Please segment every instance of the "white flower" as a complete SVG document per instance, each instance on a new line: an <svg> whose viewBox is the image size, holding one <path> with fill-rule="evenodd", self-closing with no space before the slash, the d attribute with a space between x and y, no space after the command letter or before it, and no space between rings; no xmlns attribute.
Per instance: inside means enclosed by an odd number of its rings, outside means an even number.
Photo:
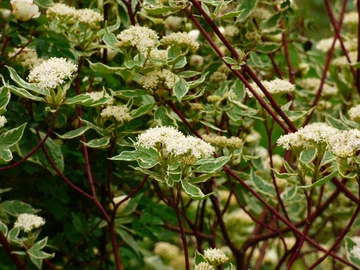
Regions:
<svg viewBox="0 0 360 270"><path fill-rule="evenodd" d="M225 263L228 259L228 258L222 250L215 248L210 248L206 250L204 250L204 257L211 265L216 266Z"/></svg>
<svg viewBox="0 0 360 270"><path fill-rule="evenodd" d="M333 136L329 136L328 143L328 150L338 157L343 158L351 157L355 155L356 151L360 150L360 131L355 129L351 129L353 130L339 131L331 135Z"/></svg>
<svg viewBox="0 0 360 270"><path fill-rule="evenodd" d="M258 7L252 11L251 15L256 18L263 20L267 20L271 18L272 15L270 11L266 9L261 7Z"/></svg>
<svg viewBox="0 0 360 270"><path fill-rule="evenodd" d="M3 19L7 20L9 19L11 15L11 11L8 9L2 9L1 7L0 11L0 15Z"/></svg>
<svg viewBox="0 0 360 270"><path fill-rule="evenodd" d="M80 9L76 11L76 18L79 22L87 25L91 28L97 28L99 27L99 23L104 20L103 16L99 13L93 10L89 9Z"/></svg>
<svg viewBox="0 0 360 270"><path fill-rule="evenodd" d="M301 150L311 148L322 144L326 144L331 136L333 136L338 130L330 126L325 123L314 123L301 128L296 132L287 134L282 136L277 140L277 144L288 150L289 149L296 149Z"/></svg>
<svg viewBox="0 0 360 270"><path fill-rule="evenodd" d="M127 106L125 105L110 105L112 106L107 106L106 108L102 110L100 116L103 118L115 118L119 123L123 123L127 122L131 120L131 115L129 114L129 110Z"/></svg>
<svg viewBox="0 0 360 270"><path fill-rule="evenodd" d="M349 67L349 62L345 56L340 56L342 57L338 57L333 60L332 60L331 64L338 67ZM348 55L351 62L352 63L356 63L357 61L357 52L355 51L351 51L353 52L349 52Z"/></svg>
<svg viewBox="0 0 360 270"><path fill-rule="evenodd" d="M272 249L268 250L265 254L264 261L266 264L275 265L278 261L279 259L277 254L275 250L276 249Z"/></svg>
<svg viewBox="0 0 360 270"><path fill-rule="evenodd" d="M200 34L200 31L198 30L190 30L192 31L188 32L188 36L194 40L196 41L198 38Z"/></svg>
<svg viewBox="0 0 360 270"><path fill-rule="evenodd" d="M0 115L0 128L4 126L7 122L7 120L4 116Z"/></svg>
<svg viewBox="0 0 360 270"><path fill-rule="evenodd" d="M202 56L198 55L191 55L190 57L189 64L192 66L198 67L202 66L204 62L204 58Z"/></svg>
<svg viewBox="0 0 360 270"><path fill-rule="evenodd" d="M182 27L183 18L181 17L173 16L169 16L164 20L164 24L167 29L173 30L177 30Z"/></svg>
<svg viewBox="0 0 360 270"><path fill-rule="evenodd" d="M140 82L145 89L152 90L156 90L156 88L160 88L164 86L169 89L172 89L174 86L176 81L176 77L174 73L167 69L161 69L163 70L158 70L152 71L148 73L142 77Z"/></svg>
<svg viewBox="0 0 360 270"><path fill-rule="evenodd" d="M285 80L277 79L275 79L271 81L261 81L261 82L271 95L272 94L278 94L278 95L292 92L295 90L295 86L289 82ZM251 83L250 84L255 91L257 93L262 97L266 96L265 95L257 85L255 82ZM247 93L250 98L254 96L253 95L247 88Z"/></svg>
<svg viewBox="0 0 360 270"><path fill-rule="evenodd" d="M357 11L353 11L353 12L346 13L344 16L343 20L343 24L353 25L357 25L358 23L358 13Z"/></svg>
<svg viewBox="0 0 360 270"><path fill-rule="evenodd" d="M320 79L316 78L306 78L301 80L300 80L296 83L300 86L305 89L313 91L317 91L319 88L321 81ZM321 96L324 97L328 97L336 95L338 93L338 89L334 86L324 83L323 86Z"/></svg>
<svg viewBox="0 0 360 270"><path fill-rule="evenodd" d="M43 62L31 70L28 77L28 81L31 82L36 83L40 88L45 89L53 89L60 85L64 83L66 79L69 79L77 70L77 65L72 63L73 62L68 61L64 58L51 58L48 60Z"/></svg>
<svg viewBox="0 0 360 270"><path fill-rule="evenodd" d="M350 254L354 257L358 259L360 259L360 246L357 242L357 245L353 247L353 248L350 252Z"/></svg>
<svg viewBox="0 0 360 270"><path fill-rule="evenodd" d="M232 137L228 138L224 136L212 135L204 135L203 138L205 141L209 143L217 146L223 148L227 147L228 148L240 148L243 144L243 140L239 138L235 137Z"/></svg>
<svg viewBox="0 0 360 270"><path fill-rule="evenodd" d="M35 3L34 5L33 0L11 0L10 3L12 7L12 13L18 20L23 21L28 21L33 18L38 18L40 15L39 8Z"/></svg>
<svg viewBox="0 0 360 270"><path fill-rule="evenodd" d="M360 122L360 105L356 105L358 106L352 107L353 108L349 109L348 114L351 120L355 121Z"/></svg>
<svg viewBox="0 0 360 270"><path fill-rule="evenodd" d="M166 242L157 242L155 245L154 249L154 253L162 258L167 260L171 260L179 256L180 248L170 243Z"/></svg>
<svg viewBox="0 0 360 270"><path fill-rule="evenodd" d="M201 263L195 266L194 270L214 270L214 267L208 263L206 262L201 262Z"/></svg>
<svg viewBox="0 0 360 270"><path fill-rule="evenodd" d="M224 32L223 31L224 36L229 37L233 37L239 34L240 31L239 28L233 25L229 25L225 27Z"/></svg>
<svg viewBox="0 0 360 270"><path fill-rule="evenodd" d="M166 61L167 59L167 50L161 50L154 48L156 49L152 49L150 53L150 56L152 60L162 61Z"/></svg>
<svg viewBox="0 0 360 270"><path fill-rule="evenodd" d="M242 209L237 209L233 211L225 216L224 220L227 226L231 227L232 226L246 225L250 225L254 224L254 222L248 214Z"/></svg>
<svg viewBox="0 0 360 270"><path fill-rule="evenodd" d="M55 19L59 20L72 19L71 23L72 22L75 22L76 10L75 8L61 3L55 3L54 5L47 9L49 10L46 11L46 15L48 19Z"/></svg>
<svg viewBox="0 0 360 270"><path fill-rule="evenodd" d="M156 32L155 31L145 27L137 26L130 26L129 28L123 31L118 35L117 34L117 39L120 41L118 45L120 46L127 47L131 46L132 47L136 47L139 51L143 53L147 53L150 49L157 47L158 43L158 36Z"/></svg>
<svg viewBox="0 0 360 270"><path fill-rule="evenodd" d="M29 232L44 225L45 224L45 220L43 218L36 215L30 214L20 214L17 219L14 225L14 228L18 228L24 231L25 232Z"/></svg>
<svg viewBox="0 0 360 270"><path fill-rule="evenodd" d="M22 51L21 48L16 48L15 47L14 52L9 53L9 58L11 58L15 56L15 61L19 63L25 68L30 69L42 63L44 60L40 58L38 58L36 51L32 49L27 48L23 48Z"/></svg>
<svg viewBox="0 0 360 270"><path fill-rule="evenodd" d="M187 48L191 51L196 51L199 47L199 43L189 36L189 34L185 32L178 32L176 33L172 33L169 35L163 37L161 41L162 44L166 46L170 46L177 45L181 48Z"/></svg>
<svg viewBox="0 0 360 270"><path fill-rule="evenodd" d="M318 41L316 45L316 49L324 53L328 52L330 49L333 42L333 37L325 39L323 39ZM335 48L338 48L340 45L339 41L337 40L336 39Z"/></svg>
<svg viewBox="0 0 360 270"><path fill-rule="evenodd" d="M185 136L179 131L172 127L157 127L149 129L140 135L138 136L138 140L137 145L147 148L154 148L160 150L162 150L165 155L184 156L191 154L194 158L201 158L210 156L214 152L214 148L209 144L202 140L191 136Z"/></svg>
<svg viewBox="0 0 360 270"><path fill-rule="evenodd" d="M125 210L129 203L131 199L129 199L125 201L121 204L120 205L117 209L117 212L115 213L119 214ZM117 204L121 202L121 201L127 197L127 195L121 195L123 196L118 196L113 198L114 205L115 204ZM113 204L111 203L109 206L110 210L113 210L114 208Z"/></svg>

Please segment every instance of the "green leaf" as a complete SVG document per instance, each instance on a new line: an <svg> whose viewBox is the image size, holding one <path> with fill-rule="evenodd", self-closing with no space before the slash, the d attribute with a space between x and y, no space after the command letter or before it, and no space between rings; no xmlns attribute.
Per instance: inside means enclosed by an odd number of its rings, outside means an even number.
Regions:
<svg viewBox="0 0 360 270"><path fill-rule="evenodd" d="M215 158L211 158L201 161L201 165L194 170L194 172L209 173L213 173L224 166L230 159L230 157L228 156L221 156L223 157Z"/></svg>
<svg viewBox="0 0 360 270"><path fill-rule="evenodd" d="M140 89L134 89L132 90L126 90L112 91L112 95L115 96L122 96L126 98L131 98L144 96L148 95L148 92L146 90Z"/></svg>
<svg viewBox="0 0 360 270"><path fill-rule="evenodd" d="M64 139L72 139L78 137L82 135L88 130L91 128L88 126L83 126L79 128L68 132L63 135L62 135L55 133L59 138Z"/></svg>
<svg viewBox="0 0 360 270"><path fill-rule="evenodd" d="M206 261L204 257L201 253L196 250L195 257L195 264L197 265L201 263L201 262L205 262Z"/></svg>
<svg viewBox="0 0 360 270"><path fill-rule="evenodd" d="M228 64L233 65L239 64L238 63L238 62L232 58L230 57L222 57L223 61Z"/></svg>
<svg viewBox="0 0 360 270"><path fill-rule="evenodd" d="M230 19L238 16L244 12L245 10L243 9L238 11L233 11L222 15L218 18L225 19Z"/></svg>
<svg viewBox="0 0 360 270"><path fill-rule="evenodd" d="M35 214L41 210L34 209L30 204L25 203L18 200L8 200L1 203L0 204L0 210L6 211L5 212L8 214L12 216L16 217L22 213Z"/></svg>
<svg viewBox="0 0 360 270"><path fill-rule="evenodd" d="M160 106L155 112L154 115L154 119L157 120L160 126L173 126L177 127L177 123L176 119L172 116L164 106Z"/></svg>
<svg viewBox="0 0 360 270"><path fill-rule="evenodd" d="M123 67L111 67L99 62L95 63L93 63L88 60L89 65L92 70L101 74L113 74L119 71L125 70L125 68Z"/></svg>
<svg viewBox="0 0 360 270"><path fill-rule="evenodd" d="M12 188L7 188L3 189L0 189L0 194L8 192L12 190Z"/></svg>
<svg viewBox="0 0 360 270"><path fill-rule="evenodd" d="M125 243L129 245L136 253L139 257L140 248L139 246L132 236L127 232L119 226L116 226L115 230L118 235L119 233L119 235Z"/></svg>
<svg viewBox="0 0 360 270"><path fill-rule="evenodd" d="M239 17L238 19L239 21L243 21L248 18L248 17L256 7L258 1L256 0L244 0L240 2L242 3L238 9L243 11Z"/></svg>
<svg viewBox="0 0 360 270"><path fill-rule="evenodd" d="M272 53L276 51L281 47L281 43L267 42L260 42L258 43L257 44L255 50L258 52L266 54L268 54Z"/></svg>
<svg viewBox="0 0 360 270"><path fill-rule="evenodd" d="M6 111L6 107L10 100L11 96L9 89L6 87L4 86L0 88L0 114L4 113Z"/></svg>
<svg viewBox="0 0 360 270"><path fill-rule="evenodd" d="M8 229L7 225L0 220L0 232L1 232L6 236L8 233Z"/></svg>
<svg viewBox="0 0 360 270"><path fill-rule="evenodd" d="M207 75L208 75L208 72L203 73L202 75L199 79L192 81L189 82L189 89L193 89L197 87L202 84L205 80Z"/></svg>
<svg viewBox="0 0 360 270"><path fill-rule="evenodd" d="M352 253L353 249L357 246L357 243L352 240L351 238L346 236L345 239L345 247L348 260L355 265L359 267L360 267L360 258L359 260L358 256L354 256Z"/></svg>
<svg viewBox="0 0 360 270"><path fill-rule="evenodd" d="M48 8L52 6L55 3L51 0L34 0L35 3L39 6L44 8Z"/></svg>
<svg viewBox="0 0 360 270"><path fill-rule="evenodd" d="M13 81L20 87L30 91L32 91L38 94L44 95L48 95L49 93L49 91L44 89L41 89L34 85L23 80L12 67L6 66L10 73L10 76Z"/></svg>
<svg viewBox="0 0 360 270"><path fill-rule="evenodd" d="M134 119L148 113L150 111L151 111L154 106L154 104L147 104L145 105L144 105L131 112L131 116L133 120Z"/></svg>
<svg viewBox="0 0 360 270"><path fill-rule="evenodd" d="M36 96L33 95L26 90L22 88L14 87L16 86L7 85L3 87L6 88L16 95L20 97L21 97L36 101L44 101L44 99L40 97Z"/></svg>
<svg viewBox="0 0 360 270"><path fill-rule="evenodd" d="M282 200L286 201L285 202L289 201L295 197L297 193L297 188L296 186L292 186L292 187L287 188L282 192L280 196Z"/></svg>
<svg viewBox="0 0 360 270"><path fill-rule="evenodd" d="M118 40L117 40L115 35L112 33L105 33L103 37L103 42L109 47L114 50L122 53L122 50L115 45L118 43Z"/></svg>
<svg viewBox="0 0 360 270"><path fill-rule="evenodd" d="M182 77L178 77L179 79L175 84L174 89L173 89L176 96L179 101L181 101L182 97L184 97L185 96L189 89L189 85Z"/></svg>
<svg viewBox="0 0 360 270"><path fill-rule="evenodd" d="M88 147L93 148L105 148L109 147L110 139L110 137L102 137L104 138L95 139L91 140L86 143L82 143Z"/></svg>
<svg viewBox="0 0 360 270"><path fill-rule="evenodd" d="M306 164L308 164L313 161L316 157L317 153L317 149L315 148L311 148L313 149L307 149L303 150L300 154L300 160Z"/></svg>
<svg viewBox="0 0 360 270"><path fill-rule="evenodd" d="M124 151L122 152L118 155L108 159L111 159L109 160L122 161L134 161L140 158L142 154L137 150L133 150L135 151Z"/></svg>
<svg viewBox="0 0 360 270"><path fill-rule="evenodd" d="M325 152L321 161L320 166L321 167L332 162L332 161L336 160L336 157L328 151L325 151Z"/></svg>
<svg viewBox="0 0 360 270"><path fill-rule="evenodd" d="M212 195L212 193L205 195L203 193L200 188L199 188L196 186L184 181L181 181L182 186L185 192L190 198L198 200L202 200L207 198Z"/></svg>
<svg viewBox="0 0 360 270"><path fill-rule="evenodd" d="M0 135L0 163L8 163L13 157L11 152L9 148L14 145L22 138L24 131L25 127L27 123L25 123L20 126L16 128L12 129L1 134Z"/></svg>
<svg viewBox="0 0 360 270"><path fill-rule="evenodd" d="M310 185L300 186L297 187L301 188L311 188L321 186L323 185L338 175L338 171L336 171L320 179L314 183Z"/></svg>
<svg viewBox="0 0 360 270"><path fill-rule="evenodd" d="M45 143L45 146L47 150L49 155L55 164L55 165L62 173L64 170L64 158L61 150L60 145L50 138L48 138ZM32 156L28 158L28 161L34 162L34 163L38 164L49 171L54 175L58 174L57 173L49 162L44 152L45 151L39 151L35 152ZM24 144L20 144L18 148L18 152L21 157L23 157L32 149L27 149L29 146ZM41 138L45 138L45 133L40 131L40 134ZM37 134L36 133L35 129L30 129L33 134ZM24 149L25 149L27 150L25 152Z"/></svg>
<svg viewBox="0 0 360 270"><path fill-rule="evenodd" d="M97 36L101 37L104 33L104 37L107 34L109 34L119 29L121 23L121 19L119 15L117 9L116 12L117 19L115 24L102 29L97 32Z"/></svg>
<svg viewBox="0 0 360 270"><path fill-rule="evenodd" d="M267 182L256 174L252 168L251 171L251 178L250 178L254 185L257 190L262 193L269 196L274 197L276 196L276 191L273 185L268 182Z"/></svg>
<svg viewBox="0 0 360 270"><path fill-rule="evenodd" d="M104 96L99 99L94 99L90 96L91 95L87 93L85 94L81 94L70 98L65 101L65 104L70 105L81 105L85 106L94 107L100 106L108 103L111 99L111 97L109 96Z"/></svg>

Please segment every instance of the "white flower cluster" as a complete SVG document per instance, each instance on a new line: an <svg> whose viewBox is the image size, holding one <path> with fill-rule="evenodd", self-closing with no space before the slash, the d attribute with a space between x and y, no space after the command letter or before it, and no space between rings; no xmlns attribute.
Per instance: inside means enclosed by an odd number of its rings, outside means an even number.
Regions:
<svg viewBox="0 0 360 270"><path fill-rule="evenodd" d="M224 28L224 32L223 33L225 37L233 37L239 34L240 31L239 28L233 25L229 25Z"/></svg>
<svg viewBox="0 0 360 270"><path fill-rule="evenodd" d="M358 23L358 13L357 11L353 11L353 12L346 13L344 16L343 20L343 24L348 25L357 25Z"/></svg>
<svg viewBox="0 0 360 270"><path fill-rule="evenodd" d="M304 89L310 90L313 91L317 91L320 85L321 81L320 79L316 78L304 78L306 79L299 80L297 83L298 85ZM336 95L338 93L338 89L335 87L328 84L324 83L321 95L323 97L328 97Z"/></svg>
<svg viewBox="0 0 360 270"><path fill-rule="evenodd" d="M328 52L330 49L333 42L333 37L325 39L323 39L318 41L316 45L316 49L324 53ZM335 48L339 48L340 44L338 40L336 40L335 47Z"/></svg>
<svg viewBox="0 0 360 270"><path fill-rule="evenodd" d="M215 266L225 263L228 259L228 258L222 250L215 248L210 248L206 250L204 250L204 257L207 262L212 265Z"/></svg>
<svg viewBox="0 0 360 270"><path fill-rule="evenodd" d="M356 129L351 129L353 130L344 130L346 131L340 130L338 131L331 136L329 136L328 143L328 150L334 154L336 156L342 158L346 158L351 157L355 155L356 151L360 149L360 131Z"/></svg>
<svg viewBox="0 0 360 270"><path fill-rule="evenodd" d="M131 26L127 29L123 31L118 35L117 34L117 38L119 41L118 46L121 47L136 47L139 51L143 53L147 53L148 51L157 47L159 42L158 41L158 37L157 33L153 30L146 27L142 27L137 25L135 26Z"/></svg>
<svg viewBox="0 0 360 270"><path fill-rule="evenodd" d="M287 134L282 136L277 140L277 144L288 150L289 149L297 149L301 150L311 148L321 144L326 144L330 136L333 136L338 130L330 126L325 123L314 123L301 128L296 132Z"/></svg>
<svg viewBox="0 0 360 270"><path fill-rule="evenodd" d="M30 214L20 214L17 219L14 225L14 228L18 228L24 231L25 232L29 232L44 225L45 224L45 220L43 218L36 215Z"/></svg>
<svg viewBox="0 0 360 270"><path fill-rule="evenodd" d="M266 20L270 19L272 15L270 11L266 9L261 7L258 7L252 11L251 15L255 18L261 19L262 20Z"/></svg>
<svg viewBox="0 0 360 270"><path fill-rule="evenodd" d="M33 4L33 0L11 0L10 3L12 7L12 13L16 19L20 20L21 21L28 21L33 18L38 18L40 15L39 8L34 2Z"/></svg>
<svg viewBox="0 0 360 270"><path fill-rule="evenodd" d="M7 122L7 120L4 116L0 115L0 128L4 126Z"/></svg>
<svg viewBox="0 0 360 270"><path fill-rule="evenodd" d="M360 244L358 243L357 243L350 252L351 255L357 259L360 259Z"/></svg>
<svg viewBox="0 0 360 270"><path fill-rule="evenodd" d="M224 220L227 226L233 226L246 225L250 225L254 224L254 222L251 218L244 210L240 209L237 209L233 211L225 216Z"/></svg>
<svg viewBox="0 0 360 270"><path fill-rule="evenodd" d="M349 67L349 63L346 57L344 56L340 56L342 57L338 57L331 61L331 64L338 67ZM355 51L351 51L353 52L349 52L348 55L350 59L351 63L356 63L357 61L357 52Z"/></svg>
<svg viewBox="0 0 360 270"><path fill-rule="evenodd" d="M155 245L154 249L154 253L162 258L167 260L171 260L179 256L180 251L179 247L167 242L157 242Z"/></svg>
<svg viewBox="0 0 360 270"><path fill-rule="evenodd" d="M165 155L183 156L191 154L194 158L202 158L210 156L215 150L211 145L200 139L196 138L192 136L185 136L179 131L172 127L157 127L149 129L140 135L138 136L138 140L137 145L146 148L154 148L160 150L162 150Z"/></svg>
<svg viewBox="0 0 360 270"><path fill-rule="evenodd" d="M9 53L9 58L15 57L14 58L14 60L19 63L25 68L30 69L42 63L44 59L38 58L36 51L32 49L27 48L23 48L21 51L21 48L16 48L15 47L14 52Z"/></svg>
<svg viewBox="0 0 360 270"><path fill-rule="evenodd" d="M268 91L269 93L274 95L276 94L278 95L292 92L295 90L295 86L289 82L285 80L277 79L276 79L269 81L261 81L261 82ZM251 85L251 86L261 97L265 97L264 93L260 89L255 82L249 84ZM247 88L247 93L250 98L254 96L253 95Z"/></svg>
<svg viewBox="0 0 360 270"><path fill-rule="evenodd" d="M73 23L76 16L76 9L65 4L59 3L55 3L55 4L48 8L46 12L46 14L47 18L51 20L55 19L60 20L71 20Z"/></svg>
<svg viewBox="0 0 360 270"><path fill-rule="evenodd" d="M57 58L53 57L43 62L39 65L33 68L30 72L28 77L28 81L36 84L42 89L53 89L60 85L64 83L66 79L69 79L77 70L77 65L72 63L73 62L68 61L64 58Z"/></svg>
<svg viewBox="0 0 360 270"><path fill-rule="evenodd" d="M166 61L167 59L167 50L152 49L150 53L150 57L154 60L161 61Z"/></svg>
<svg viewBox="0 0 360 270"><path fill-rule="evenodd" d="M214 270L214 267L208 263L206 262L201 262L201 263L195 266L194 270Z"/></svg>
<svg viewBox="0 0 360 270"><path fill-rule="evenodd" d="M100 23L104 18L100 13L90 9L76 9L72 7L60 3L56 3L51 7L47 10L46 14L49 19L56 19L61 21L65 21L68 23L74 23L77 21L90 27L91 28L98 28Z"/></svg>
<svg viewBox="0 0 360 270"><path fill-rule="evenodd" d="M300 129L296 132L281 136L276 143L286 149L299 150L307 149L319 146L323 146L329 151L336 156L340 158L346 158L353 157L360 148L360 131L356 129L346 130L339 130L335 128L331 127L325 123L314 123Z"/></svg>
<svg viewBox="0 0 360 270"><path fill-rule="evenodd" d="M145 89L150 90L155 90L158 88L165 87L171 90L174 86L176 81L176 77L174 73L167 69L161 69L163 70L158 70L152 71L148 73L142 77L140 82Z"/></svg>
<svg viewBox="0 0 360 270"><path fill-rule="evenodd" d="M169 35L163 37L161 41L162 45L169 46L177 45L181 48L188 49L193 52L197 50L199 47L199 43L191 37L188 33L184 32L178 32L176 33L172 33Z"/></svg>
<svg viewBox="0 0 360 270"><path fill-rule="evenodd" d="M348 114L351 120L358 122L360 122L360 105L356 105L358 106L355 106L349 109Z"/></svg>
<svg viewBox="0 0 360 270"><path fill-rule="evenodd" d="M212 135L204 135L203 138L205 141L213 145L223 148L227 147L228 148L240 148L243 144L243 140L237 137L232 137L228 138L224 136Z"/></svg>
<svg viewBox="0 0 360 270"><path fill-rule="evenodd" d="M115 118L116 121L122 124L131 120L131 116L129 112L129 108L125 105L110 105L101 111L100 116L103 118Z"/></svg>

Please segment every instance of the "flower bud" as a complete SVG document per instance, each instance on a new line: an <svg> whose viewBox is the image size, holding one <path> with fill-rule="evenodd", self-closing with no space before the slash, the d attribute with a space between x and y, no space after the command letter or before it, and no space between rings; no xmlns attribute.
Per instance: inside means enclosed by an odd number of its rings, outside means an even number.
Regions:
<svg viewBox="0 0 360 270"><path fill-rule="evenodd" d="M33 0L11 0L10 2L13 10L12 13L18 20L23 21L28 21L33 18L38 18L40 15L39 8L35 3L34 5Z"/></svg>
<svg viewBox="0 0 360 270"><path fill-rule="evenodd" d="M192 66L198 67L202 66L204 62L204 58L202 56L198 55L192 55L190 58L189 64Z"/></svg>

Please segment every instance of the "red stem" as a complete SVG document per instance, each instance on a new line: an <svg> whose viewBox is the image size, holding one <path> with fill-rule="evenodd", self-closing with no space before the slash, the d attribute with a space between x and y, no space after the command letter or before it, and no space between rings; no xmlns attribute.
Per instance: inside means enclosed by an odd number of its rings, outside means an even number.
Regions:
<svg viewBox="0 0 360 270"><path fill-rule="evenodd" d="M7 254L12 260L16 266L18 270L26 270L28 269L26 265L20 258L18 255L13 253L14 250L12 248L10 244L4 234L0 231L0 243L1 245L5 250Z"/></svg>

